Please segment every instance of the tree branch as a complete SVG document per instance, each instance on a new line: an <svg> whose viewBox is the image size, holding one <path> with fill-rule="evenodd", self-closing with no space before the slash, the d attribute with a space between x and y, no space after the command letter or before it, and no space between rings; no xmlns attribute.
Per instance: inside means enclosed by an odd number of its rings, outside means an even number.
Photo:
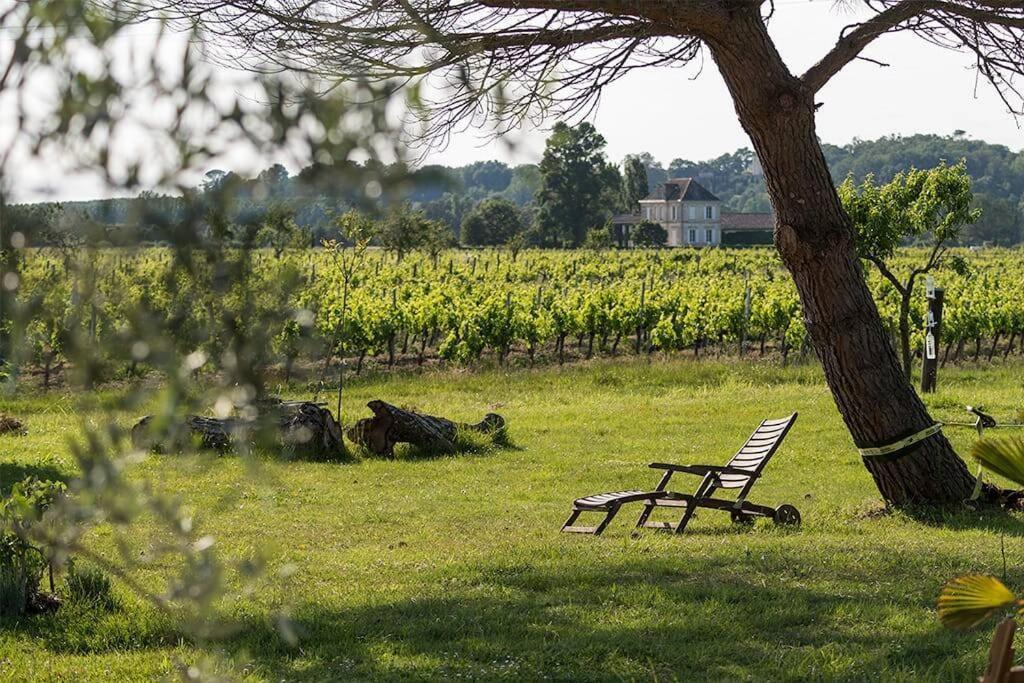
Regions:
<svg viewBox="0 0 1024 683"><path fill-rule="evenodd" d="M801 78L805 84L812 92L816 92L844 67L856 58L864 48L879 36L891 31L904 22L914 17L920 12L919 3L911 1L897 4L886 9L867 21L854 27L850 33L844 34L830 52L806 72Z"/></svg>
<svg viewBox="0 0 1024 683"><path fill-rule="evenodd" d="M901 295L906 296L907 292L907 288L903 285L895 275L880 258L872 256L868 256L867 259L876 265L879 271L895 288Z"/></svg>
<svg viewBox="0 0 1024 683"><path fill-rule="evenodd" d="M897 0L868 0L869 5L883 7L874 17L860 24L847 27L834 47L802 76L802 80L811 92L817 92L848 63L859 57L861 52L875 39L887 33L908 30L918 33L930 41L954 49L973 48L983 44L989 48L978 55L980 69L983 62L999 57L998 52L1008 50L1019 57L1024 41L1024 1L1020 0ZM1008 60L999 60L998 68L1020 73L1024 70L1024 65ZM973 40L968 36L957 36L956 23L982 32ZM998 89L1006 85L989 78ZM1002 29L1006 33L996 34L992 29ZM957 38L953 41L945 40L950 34Z"/></svg>

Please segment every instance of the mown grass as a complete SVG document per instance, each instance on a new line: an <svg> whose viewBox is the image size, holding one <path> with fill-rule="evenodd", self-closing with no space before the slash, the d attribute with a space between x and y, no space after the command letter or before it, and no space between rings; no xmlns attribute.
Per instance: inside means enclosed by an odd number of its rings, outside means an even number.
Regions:
<svg viewBox="0 0 1024 683"><path fill-rule="evenodd" d="M370 378L351 386L346 403L354 408L375 397L472 422L491 409L507 418L512 445L459 457L359 461L349 464L282 462L260 457L256 467L236 457L152 455L140 467L140 473L187 500L226 556L269 555L270 572L291 564L296 571L288 581L269 581L250 599L225 605L223 616L234 629L223 639L195 645L173 622L121 589L113 612L75 606L51 617L0 621L0 677L8 679L144 680L174 672L178 663L206 661L211 671L256 680L427 679L740 680L963 680L981 673L991 626L967 634L945 631L935 619L934 600L945 579L968 570L1001 574L1003 536L1010 584L1024 585L1024 528L1019 517L961 511L940 515L878 514L878 496L847 435L817 367L678 361L609 362L507 374L496 370ZM761 418L800 411L799 422L756 489L758 503L793 503L803 512L803 527L784 530L762 519L752 528L733 528L725 514L700 513L685 536L632 532L632 511L623 511L602 538L558 534L574 496L655 484L648 461L723 462ZM3 409L26 421L29 437L0 437L0 478L5 486L26 473L70 476L73 466L66 444L81 422L72 394L33 395L5 402ZM928 400L938 419L964 420L963 403L982 404L1004 420L1024 408L1024 372L1019 365L944 370L941 392ZM287 606L298 629L299 644L290 647L271 624L272 614ZM969 429L946 429L964 452L974 437ZM109 536L100 528L89 537L97 551L110 552ZM159 567L141 575L158 586ZM146 523L135 532L146 543Z"/></svg>

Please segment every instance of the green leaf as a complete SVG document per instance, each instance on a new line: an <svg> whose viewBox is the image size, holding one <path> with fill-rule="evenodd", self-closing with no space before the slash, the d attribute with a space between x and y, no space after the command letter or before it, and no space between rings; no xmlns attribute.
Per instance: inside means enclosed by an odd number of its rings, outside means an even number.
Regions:
<svg viewBox="0 0 1024 683"><path fill-rule="evenodd" d="M996 611L1013 605L1016 600L1014 594L1000 581L994 577L982 575L965 575L952 580L944 586L938 599L938 613L940 621L947 627L959 629L968 629L978 624Z"/></svg>
<svg viewBox="0 0 1024 683"><path fill-rule="evenodd" d="M1000 439L984 438L975 443L971 451L971 456L985 468L1010 480L1019 485L1024 487L1024 439L1017 437L1009 437Z"/></svg>

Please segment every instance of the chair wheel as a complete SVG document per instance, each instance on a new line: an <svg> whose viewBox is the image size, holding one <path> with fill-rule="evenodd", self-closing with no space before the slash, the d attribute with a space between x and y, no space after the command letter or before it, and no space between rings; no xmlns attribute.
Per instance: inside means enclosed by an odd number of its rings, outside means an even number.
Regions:
<svg viewBox="0 0 1024 683"><path fill-rule="evenodd" d="M749 525L754 523L755 519L754 515L747 514L739 510L730 510L731 521L735 524L742 524Z"/></svg>
<svg viewBox="0 0 1024 683"><path fill-rule="evenodd" d="M777 508L773 516L774 523L782 525L799 525L801 521L800 513L793 505L783 504Z"/></svg>

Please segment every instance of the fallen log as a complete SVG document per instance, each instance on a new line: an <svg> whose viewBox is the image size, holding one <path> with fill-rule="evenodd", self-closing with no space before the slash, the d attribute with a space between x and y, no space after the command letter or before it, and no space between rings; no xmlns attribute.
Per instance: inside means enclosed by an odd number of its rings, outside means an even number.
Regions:
<svg viewBox="0 0 1024 683"><path fill-rule="evenodd" d="M442 417L433 416L399 408L380 400L372 400L367 405L375 415L358 421L345 434L352 442L363 446L376 455L392 457L395 443L408 443L428 451L448 453L457 451L457 436L460 431L472 431L492 436L496 436L504 430L505 420L499 415L490 412L477 424L457 423Z"/></svg>
<svg viewBox="0 0 1024 683"><path fill-rule="evenodd" d="M341 427L324 404L302 401L282 401L278 399L265 399L254 404L255 410L253 416L220 418L191 415L187 416L182 423L162 429L162 437L154 433L155 421L153 416L145 416L131 429L133 444L138 448L160 452L194 442L204 449L226 450L239 443L256 444L279 449L300 458L321 460L342 457L346 454Z"/></svg>
<svg viewBox="0 0 1024 683"><path fill-rule="evenodd" d="M9 434L19 436L23 436L27 434L27 428L17 419L11 416L4 414L0 414L0 434Z"/></svg>

